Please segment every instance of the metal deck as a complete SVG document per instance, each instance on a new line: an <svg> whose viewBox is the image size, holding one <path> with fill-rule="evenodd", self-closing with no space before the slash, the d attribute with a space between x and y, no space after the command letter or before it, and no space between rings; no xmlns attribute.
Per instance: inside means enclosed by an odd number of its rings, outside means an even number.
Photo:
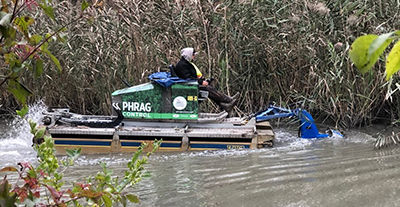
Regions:
<svg viewBox="0 0 400 207"><path fill-rule="evenodd" d="M249 148L254 149L272 146L272 142L275 136L271 126L269 122L255 123L254 118L245 124L241 123L241 119L236 118L220 120L217 113L218 121L214 118L201 119L197 122L180 123L178 122L150 122L124 121L122 125L115 128L93 128L82 126L78 126L74 127L65 125L57 125L48 127L48 131L52 136L55 142L56 149L58 154L65 154L65 149L81 148L83 154L97 153L132 152L136 151L142 142L147 142L149 147L145 151L151 151L151 145L156 138L163 141L158 151L175 151L198 150L235 149Z"/></svg>

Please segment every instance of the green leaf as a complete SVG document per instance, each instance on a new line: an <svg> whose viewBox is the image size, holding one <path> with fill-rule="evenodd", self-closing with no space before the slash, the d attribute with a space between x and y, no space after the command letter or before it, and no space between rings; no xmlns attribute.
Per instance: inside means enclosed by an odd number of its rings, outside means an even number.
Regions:
<svg viewBox="0 0 400 207"><path fill-rule="evenodd" d="M357 38L351 46L349 53L350 58L360 72L363 74L369 71L376 62L380 56L390 43L393 39L388 37L388 34L385 34L378 37L377 35L367 35Z"/></svg>
<svg viewBox="0 0 400 207"><path fill-rule="evenodd" d="M35 170L33 169L29 169L27 173L29 175L28 178L32 179L33 178L37 178L37 174ZM30 164L27 165L32 166Z"/></svg>
<svg viewBox="0 0 400 207"><path fill-rule="evenodd" d="M20 64L21 61L18 60L14 62L17 63L12 67L12 71L15 73L16 73L20 72L24 67L25 69L25 65L24 64Z"/></svg>
<svg viewBox="0 0 400 207"><path fill-rule="evenodd" d="M40 128L35 134L35 137L38 138L42 138L44 135L46 128L42 127L44 128Z"/></svg>
<svg viewBox="0 0 400 207"><path fill-rule="evenodd" d="M26 100L28 96L32 95L32 92L24 86L24 85L13 79L10 79L9 82L8 87L8 91L12 93L17 100L21 102L21 103L25 105L26 104Z"/></svg>
<svg viewBox="0 0 400 207"><path fill-rule="evenodd" d="M42 39L42 36L40 35L32 35L29 39L29 40L32 45L35 45L39 44Z"/></svg>
<svg viewBox="0 0 400 207"><path fill-rule="evenodd" d="M48 50L48 42L44 42L40 47L40 49L42 52L46 52L47 54Z"/></svg>
<svg viewBox="0 0 400 207"><path fill-rule="evenodd" d="M48 51L45 51L50 58L56 66L58 69L60 73L62 70L60 63L56 57L49 52L51 51L46 50Z"/></svg>
<svg viewBox="0 0 400 207"><path fill-rule="evenodd" d="M35 23L35 19L31 17L27 16L24 16L25 20L28 25L29 26Z"/></svg>
<svg viewBox="0 0 400 207"><path fill-rule="evenodd" d="M386 60L386 80L389 80L392 75L400 70L400 41L398 41L394 46L390 52Z"/></svg>
<svg viewBox="0 0 400 207"><path fill-rule="evenodd" d="M84 11L85 10L90 6L88 2L84 1L81 3L81 11Z"/></svg>
<svg viewBox="0 0 400 207"><path fill-rule="evenodd" d="M142 177L146 178L150 178L151 177L151 173L147 171L143 173Z"/></svg>
<svg viewBox="0 0 400 207"><path fill-rule="evenodd" d="M35 76L38 77L42 75L43 71L43 65L44 67L43 60L41 59L37 59L36 61L36 65Z"/></svg>
<svg viewBox="0 0 400 207"><path fill-rule="evenodd" d="M4 179L0 181L0 200L7 199L9 196L10 191L9 187L10 187L7 179Z"/></svg>
<svg viewBox="0 0 400 207"><path fill-rule="evenodd" d="M28 27L34 23L34 19L30 17L26 16L21 16L23 17L19 17L15 18L14 22L17 27L18 27L19 31L25 35L25 37L29 39L29 36Z"/></svg>
<svg viewBox="0 0 400 207"><path fill-rule="evenodd" d="M5 27L9 26L11 21L12 15L11 13L6 13L8 14L3 15L5 16L1 15L2 16L0 20L0 25ZM3 14L4 14L4 12L0 12Z"/></svg>
<svg viewBox="0 0 400 207"><path fill-rule="evenodd" d="M15 111L17 112L17 116L18 115L23 118L24 118L24 116L28 113L29 109L28 109L27 105L23 105L25 106L20 110Z"/></svg>
<svg viewBox="0 0 400 207"><path fill-rule="evenodd" d="M44 4L39 4L39 5L43 10L46 15L50 18L55 21L55 17L53 8L51 6Z"/></svg>
<svg viewBox="0 0 400 207"><path fill-rule="evenodd" d="M0 31L2 35L3 36L7 38L7 39L11 37L10 31L14 28L10 27L9 27L12 15L3 11L1 11L0 14Z"/></svg>
<svg viewBox="0 0 400 207"><path fill-rule="evenodd" d="M29 123L31 129L35 129L37 124L36 122L30 119L29 119L28 123Z"/></svg>
<svg viewBox="0 0 400 207"><path fill-rule="evenodd" d="M59 33L58 35L57 33L57 38L60 42L65 43L67 40L67 35L63 33Z"/></svg>
<svg viewBox="0 0 400 207"><path fill-rule="evenodd" d="M121 204L125 207L127 206L127 200L125 196L121 196L120 200Z"/></svg>
<svg viewBox="0 0 400 207"><path fill-rule="evenodd" d="M54 177L56 180L60 180L62 177L62 175L56 172L54 173Z"/></svg>
<svg viewBox="0 0 400 207"><path fill-rule="evenodd" d="M1 35L8 39L10 36L9 31L7 27L3 26L0 25L0 29Z"/></svg>
<svg viewBox="0 0 400 207"><path fill-rule="evenodd" d="M79 156L81 152L81 148L76 148L78 149L66 149L66 154L73 159L75 159Z"/></svg>
<svg viewBox="0 0 400 207"><path fill-rule="evenodd" d="M49 38L53 35L49 33L46 33L45 36L46 39L49 39L50 42L51 39Z"/></svg>
<svg viewBox="0 0 400 207"><path fill-rule="evenodd" d="M128 194L127 196L126 194L126 198L133 203L140 203L139 198L136 196L132 194Z"/></svg>
<svg viewBox="0 0 400 207"><path fill-rule="evenodd" d="M106 206L107 207L112 207L112 202L110 198L106 195L103 195L102 198Z"/></svg>
<svg viewBox="0 0 400 207"><path fill-rule="evenodd" d="M9 68L11 68L21 66L21 61L20 61L15 53L9 53L7 54L8 53L4 54L5 62L5 63L9 64ZM17 78L18 76L16 73L13 77Z"/></svg>
<svg viewBox="0 0 400 207"><path fill-rule="evenodd" d="M130 181L128 178L126 178L122 181L121 182L117 187L117 191L120 192L123 190Z"/></svg>
<svg viewBox="0 0 400 207"><path fill-rule="evenodd" d="M377 37L370 45L368 51L368 56L370 57L380 49L388 40L390 42L386 45L388 45L393 40L392 36L394 32L389 33L383 34ZM386 49L387 46L384 48ZM382 51L383 53L383 50Z"/></svg>
<svg viewBox="0 0 400 207"><path fill-rule="evenodd" d="M369 46L378 36L376 35L366 35L356 39L352 45L351 45L349 53L349 56L351 60L355 65L358 70L361 70L361 73L365 73L370 69L366 68L369 62L368 54Z"/></svg>
<svg viewBox="0 0 400 207"><path fill-rule="evenodd" d="M55 55L50 54L49 55L49 56L58 69L60 73L62 70L59 60L54 56Z"/></svg>
<svg viewBox="0 0 400 207"><path fill-rule="evenodd" d="M14 27L9 27L1 26L0 24L0 29L1 35L2 35L6 38L4 44L4 45L9 47L14 46L15 46L16 33L16 29L12 28Z"/></svg>

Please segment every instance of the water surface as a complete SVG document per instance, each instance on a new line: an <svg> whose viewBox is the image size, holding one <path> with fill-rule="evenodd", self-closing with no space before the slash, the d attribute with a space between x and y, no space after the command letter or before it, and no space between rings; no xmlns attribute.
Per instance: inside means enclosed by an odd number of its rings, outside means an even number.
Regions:
<svg viewBox="0 0 400 207"><path fill-rule="evenodd" d="M374 139L369 135L360 131L347 131L347 139L337 138L330 138L318 140L307 140L297 138L296 132L291 129L277 129L275 147L257 150L244 150L232 151L228 150L189 152L157 153L151 157L146 169L150 172L152 176L143 180L136 186L129 190L140 196L141 206L230 206L396 206L400 205L400 197L398 193L400 189L400 148L396 147L380 150L373 150ZM25 122L15 122L11 124L2 124L0 128L1 132L0 141L0 167L12 165L20 161L35 161L35 153L30 147L32 138ZM104 162L120 176L131 156L127 154L111 154L109 155L82 155L77 161L76 165L66 171L65 176L67 182L82 181L84 177L95 174L101 168L96 164L100 161Z"/></svg>

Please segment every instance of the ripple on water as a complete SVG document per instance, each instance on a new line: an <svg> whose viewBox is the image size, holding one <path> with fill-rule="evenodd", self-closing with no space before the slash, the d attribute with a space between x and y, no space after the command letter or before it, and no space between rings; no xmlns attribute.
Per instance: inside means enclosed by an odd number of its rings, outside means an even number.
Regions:
<svg viewBox="0 0 400 207"><path fill-rule="evenodd" d="M230 150L160 153L153 154L146 168L152 176L141 181L135 188L130 190L139 195L143 206L322 206L396 206L399 201L398 194L400 178L400 166L397 162L400 158L400 148L389 148L381 150L373 150L373 144L374 138L364 133L357 131L346 132L348 138L306 139L299 139L295 131L280 129L276 129L275 147L256 150ZM77 165L72 167L65 172L66 181L80 180L102 169L97 162L107 162L111 168L118 176L126 168L126 164L131 158L132 154L112 154L110 155L81 155L77 161ZM17 135L11 138L8 133L0 143L0 164L15 162L27 157L34 159L34 152L30 149L31 137L26 123L22 123L20 128L13 124L12 134Z"/></svg>

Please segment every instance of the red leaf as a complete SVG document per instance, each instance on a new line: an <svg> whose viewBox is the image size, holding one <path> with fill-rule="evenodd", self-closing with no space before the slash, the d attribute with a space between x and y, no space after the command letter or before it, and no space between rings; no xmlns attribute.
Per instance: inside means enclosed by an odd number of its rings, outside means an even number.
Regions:
<svg viewBox="0 0 400 207"><path fill-rule="evenodd" d="M41 197L40 196L40 192L38 191L34 193L33 192L33 196L35 196L37 198Z"/></svg>
<svg viewBox="0 0 400 207"><path fill-rule="evenodd" d="M27 6L29 9L30 10L31 10L36 7L38 7L38 3L36 1L32 0L26 0L26 2L25 2Z"/></svg>
<svg viewBox="0 0 400 207"><path fill-rule="evenodd" d="M35 189L38 188L38 182L36 178L25 177L24 180L26 184L28 184L31 189Z"/></svg>
<svg viewBox="0 0 400 207"><path fill-rule="evenodd" d="M47 185L45 185L50 192L53 198L54 202L58 203L58 202L60 199L62 195L61 193L52 187Z"/></svg>
<svg viewBox="0 0 400 207"><path fill-rule="evenodd" d="M69 189L65 192L71 197L69 198L73 198L72 199L76 197L76 195L77 194L73 193L71 189Z"/></svg>
<svg viewBox="0 0 400 207"><path fill-rule="evenodd" d="M87 198L97 198L101 197L104 193L101 192L97 192L89 190L83 190L80 195Z"/></svg>

